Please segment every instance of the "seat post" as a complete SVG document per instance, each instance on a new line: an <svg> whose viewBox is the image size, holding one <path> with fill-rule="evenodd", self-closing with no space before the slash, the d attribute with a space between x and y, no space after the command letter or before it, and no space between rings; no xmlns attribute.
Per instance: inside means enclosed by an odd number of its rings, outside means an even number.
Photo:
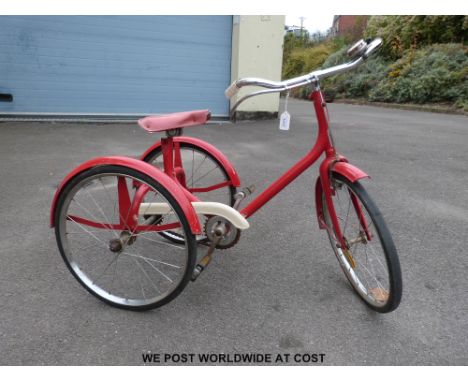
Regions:
<svg viewBox="0 0 468 382"><path fill-rule="evenodd" d="M174 173L177 180L185 189L186 187L186 180L185 171L183 167L182 158L181 153L180 142L176 141L175 143L174 141Z"/></svg>
<svg viewBox="0 0 468 382"><path fill-rule="evenodd" d="M172 178L175 178L173 158L173 150L174 146L173 137L168 135L167 137L163 138L161 138L161 144L163 157L164 171L166 174Z"/></svg>
<svg viewBox="0 0 468 382"><path fill-rule="evenodd" d="M181 156L180 149L180 145L178 142L174 142L173 137L182 136L182 128L176 128L165 131L166 137L161 139L161 143L163 156L164 168L164 172L172 178L176 180L185 188L185 174L183 169Z"/></svg>

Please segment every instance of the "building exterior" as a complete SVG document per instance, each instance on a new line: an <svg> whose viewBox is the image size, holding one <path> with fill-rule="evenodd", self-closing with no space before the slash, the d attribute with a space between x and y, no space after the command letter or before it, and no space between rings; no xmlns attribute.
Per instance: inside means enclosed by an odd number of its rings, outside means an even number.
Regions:
<svg viewBox="0 0 468 382"><path fill-rule="evenodd" d="M232 80L247 77L258 77L277 81L281 80L282 59L284 35L284 16L234 16L233 29L231 74ZM276 118L279 110L279 92L252 98L241 104L236 114L236 119L267 118ZM244 95L253 91L253 88L243 88L231 101L231 105Z"/></svg>
<svg viewBox="0 0 468 382"><path fill-rule="evenodd" d="M224 96L224 90L233 80L243 76L259 76L275 80L280 80L284 16L0 16L0 117L70 117L133 118L145 115L196 109L210 109L215 117L226 118L229 114L229 102ZM238 112L253 112L261 115L278 113L278 95L242 105Z"/></svg>
<svg viewBox="0 0 468 382"><path fill-rule="evenodd" d="M331 35L335 37L346 37L352 40L356 39L361 38L364 30L367 24L368 16L348 15L335 15L333 20L333 24L331 30Z"/></svg>

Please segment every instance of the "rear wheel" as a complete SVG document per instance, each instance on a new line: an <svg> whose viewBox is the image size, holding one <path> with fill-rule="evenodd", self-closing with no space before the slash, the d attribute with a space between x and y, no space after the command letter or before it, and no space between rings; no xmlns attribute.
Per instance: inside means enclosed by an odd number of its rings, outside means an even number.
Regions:
<svg viewBox="0 0 468 382"><path fill-rule="evenodd" d="M73 275L90 293L109 304L121 308L136 310L147 310L166 304L177 296L187 284L193 272L196 260L196 242L184 213L179 205L169 192L155 180L135 170L120 166L109 165L95 167L80 173L65 186L59 197L55 214L55 233L60 252L68 268ZM176 245L160 237L158 230L168 230L176 228L184 239L182 244ZM152 203L165 203L167 207L163 215L149 215L143 210ZM143 199L139 210L131 215L129 207L138 192ZM130 215L136 216L133 226L129 225ZM155 217L165 222L154 225Z"/></svg>
<svg viewBox="0 0 468 382"><path fill-rule="evenodd" d="M389 312L397 308L400 302L402 293L402 284L400 266L396 249L390 233L380 212L360 182L351 182L339 174L332 173L330 181L335 192L332 201L346 246L342 247L333 228L324 193L322 196L323 210L326 228L331 245L344 273L355 291L364 302L374 310L383 313Z"/></svg>
<svg viewBox="0 0 468 382"><path fill-rule="evenodd" d="M223 203L232 207L235 201L236 188L229 184L219 187L230 180L229 176L220 162L208 151L196 145L184 142L179 142L183 169L185 174L186 188L201 200L206 201ZM157 147L142 160L164 171L164 165L162 151L161 147ZM171 231L167 232L161 232L161 236L165 237L175 243L182 243L185 241L177 231ZM206 240L206 235L197 235L197 241L201 242ZM198 217L203 224L207 219L203 216Z"/></svg>

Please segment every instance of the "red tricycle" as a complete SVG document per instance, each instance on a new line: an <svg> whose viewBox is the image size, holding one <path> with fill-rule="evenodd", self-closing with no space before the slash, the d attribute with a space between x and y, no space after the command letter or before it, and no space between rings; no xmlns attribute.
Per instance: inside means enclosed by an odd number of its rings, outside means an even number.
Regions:
<svg viewBox="0 0 468 382"><path fill-rule="evenodd" d="M225 92L229 99L242 87L253 86L266 88L241 97L233 107L233 111L245 100L253 96L284 91L307 85L312 87L311 98L318 119L318 134L316 142L307 154L243 208L241 202L254 191L252 186L242 188L238 174L226 156L212 145L199 139L181 135L184 128L205 124L211 118L208 109L148 117L139 120L139 125L150 133L162 132L166 135L148 149L139 160L120 156L99 157L84 163L67 175L56 191L51 208L51 225L55 230L59 250L70 272L91 294L116 307L134 310L145 310L162 306L176 297L190 281L196 280L209 264L215 250L231 248L239 241L242 231L249 228L248 218L323 156L315 186L315 197L318 226L327 234L333 251L345 275L356 292L369 307L383 314L398 308L402 292L401 272L397 252L390 233L381 214L360 181L369 176L336 151L329 125L326 105L319 86L320 79L353 69L362 63L382 45L381 38L370 41L359 41L348 52L352 58L350 62L280 82L251 78L236 80Z"/></svg>

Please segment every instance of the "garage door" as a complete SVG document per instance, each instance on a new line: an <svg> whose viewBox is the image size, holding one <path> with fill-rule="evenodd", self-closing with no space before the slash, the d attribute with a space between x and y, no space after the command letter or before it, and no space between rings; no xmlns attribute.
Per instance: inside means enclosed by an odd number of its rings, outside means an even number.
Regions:
<svg viewBox="0 0 468 382"><path fill-rule="evenodd" d="M0 16L0 116L11 115L43 114L64 115L99 115L130 116L209 108L214 115L224 116L228 115L228 104L223 92L230 82L232 16L226 16Z"/></svg>

